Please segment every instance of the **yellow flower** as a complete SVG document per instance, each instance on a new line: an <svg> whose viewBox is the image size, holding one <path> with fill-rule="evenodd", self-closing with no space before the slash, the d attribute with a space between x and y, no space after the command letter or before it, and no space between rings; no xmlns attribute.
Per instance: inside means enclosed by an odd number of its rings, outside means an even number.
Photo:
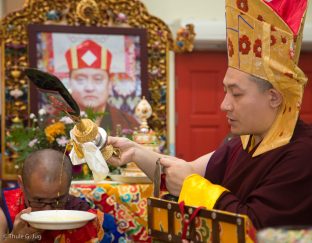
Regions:
<svg viewBox="0 0 312 243"><path fill-rule="evenodd" d="M88 165L86 163L82 165L82 167L83 175L86 176L88 175L89 171Z"/></svg>
<svg viewBox="0 0 312 243"><path fill-rule="evenodd" d="M46 127L45 130L45 134L49 142L52 143L57 135L65 135L65 124L61 122L57 122L53 124Z"/></svg>

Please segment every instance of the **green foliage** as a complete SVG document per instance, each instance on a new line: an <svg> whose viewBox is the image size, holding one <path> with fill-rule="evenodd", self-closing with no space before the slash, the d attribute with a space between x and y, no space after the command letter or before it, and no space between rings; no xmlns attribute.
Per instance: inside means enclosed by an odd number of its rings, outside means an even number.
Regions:
<svg viewBox="0 0 312 243"><path fill-rule="evenodd" d="M87 117L91 120L93 121L97 121L95 120L99 117L105 116L104 115L107 113L103 112L98 112L92 111L94 110L90 107L89 107L85 110L86 116Z"/></svg>
<svg viewBox="0 0 312 243"><path fill-rule="evenodd" d="M25 159L29 153L33 151L34 149L33 147L29 146L30 139L33 138L38 137L40 136L37 128L33 127L28 127L26 128L21 125L15 125L11 127L10 132L8 137L7 135L7 142L10 146L10 148L14 150L18 155L18 157L16 160L17 163L19 163Z"/></svg>
<svg viewBox="0 0 312 243"><path fill-rule="evenodd" d="M29 154L34 151L41 149L48 148L52 148L64 152L66 145L69 140L69 132L73 127L74 125L70 118L62 115L61 113L59 116L48 116L45 111L41 109L37 117L33 114L30 115L29 124L28 126L25 126L21 123L17 123L11 126L9 131L7 132L6 141L7 146L8 144L8 149L17 154L17 159L15 160L18 164L22 163Z"/></svg>

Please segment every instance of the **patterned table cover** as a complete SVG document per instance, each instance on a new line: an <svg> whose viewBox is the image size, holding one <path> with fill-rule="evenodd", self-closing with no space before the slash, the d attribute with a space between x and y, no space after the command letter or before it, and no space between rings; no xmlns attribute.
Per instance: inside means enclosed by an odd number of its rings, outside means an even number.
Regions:
<svg viewBox="0 0 312 243"><path fill-rule="evenodd" d="M119 184L103 183L95 185L93 184L81 184L72 184L70 190L70 194L82 198L84 198L89 202L92 207L96 207L100 209L104 212L113 215L116 221L119 233L125 233L133 242L150 242L151 240L147 231L147 198L153 195L153 184Z"/></svg>

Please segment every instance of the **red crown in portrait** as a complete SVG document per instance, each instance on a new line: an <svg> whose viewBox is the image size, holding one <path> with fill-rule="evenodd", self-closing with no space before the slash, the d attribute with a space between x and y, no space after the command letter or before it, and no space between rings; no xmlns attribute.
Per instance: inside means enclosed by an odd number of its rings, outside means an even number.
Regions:
<svg viewBox="0 0 312 243"><path fill-rule="evenodd" d="M96 68L105 70L109 72L112 59L112 55L110 51L104 47L91 40L85 40L80 44L76 46L71 47L65 54L65 55L69 70L75 69L86 68Z"/></svg>

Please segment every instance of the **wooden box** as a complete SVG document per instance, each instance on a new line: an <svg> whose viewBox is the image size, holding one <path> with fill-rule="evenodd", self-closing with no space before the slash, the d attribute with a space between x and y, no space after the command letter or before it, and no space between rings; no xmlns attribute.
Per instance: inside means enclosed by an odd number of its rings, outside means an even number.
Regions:
<svg viewBox="0 0 312 243"><path fill-rule="evenodd" d="M182 232L184 231L185 238L191 242L208 242L215 243L219 242L232 243L238 242L236 243L254 242L256 232L247 216L223 211L215 210L198 209L194 207L184 206L176 202L163 200L151 197L153 198L148 198L148 232L154 242L181 242L182 238Z"/></svg>

